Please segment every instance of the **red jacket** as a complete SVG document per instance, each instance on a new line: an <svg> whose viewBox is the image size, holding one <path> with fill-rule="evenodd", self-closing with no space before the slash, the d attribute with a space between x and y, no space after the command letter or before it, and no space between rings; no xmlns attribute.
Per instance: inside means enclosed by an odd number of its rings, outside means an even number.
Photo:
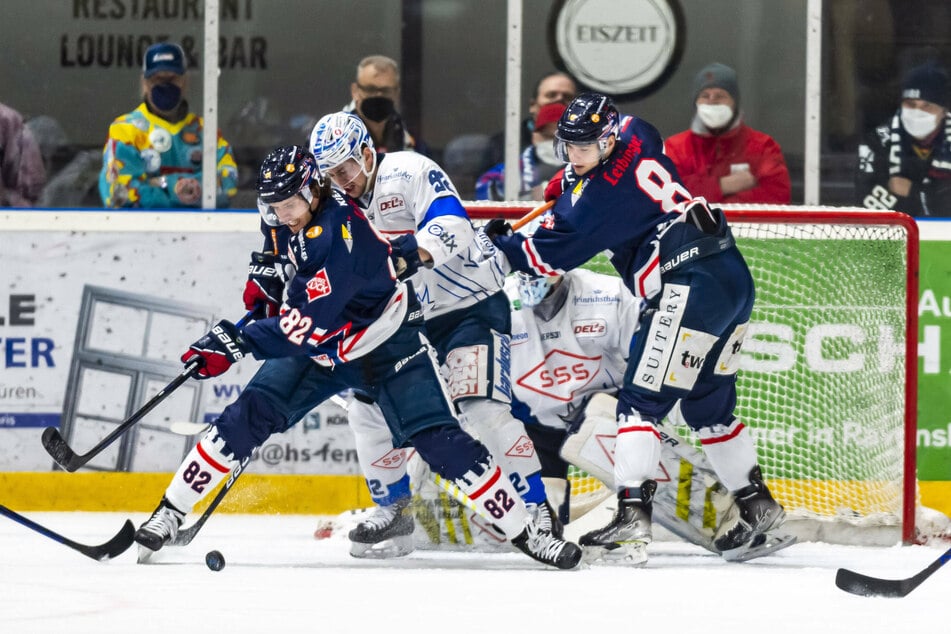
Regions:
<svg viewBox="0 0 951 634"><path fill-rule="evenodd" d="M674 163L684 184L693 196L703 196L709 203L744 203L787 204L791 203L791 189L789 173L780 146L769 136L742 123L718 136L698 133L691 129L672 136L665 141L665 152ZM752 188L727 196L723 195L719 182L720 178L731 173L731 165L747 164L758 184Z"/></svg>

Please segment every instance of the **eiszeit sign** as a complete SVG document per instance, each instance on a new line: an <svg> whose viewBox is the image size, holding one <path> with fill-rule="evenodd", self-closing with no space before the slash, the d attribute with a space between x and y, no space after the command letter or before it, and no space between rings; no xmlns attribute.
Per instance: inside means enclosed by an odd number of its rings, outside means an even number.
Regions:
<svg viewBox="0 0 951 634"><path fill-rule="evenodd" d="M615 96L642 96L653 92L663 84L676 68L682 55L684 38L683 27L683 14L676 0L630 0L620 3L615 0L562 0L553 10L549 34L556 65L590 88Z"/></svg>

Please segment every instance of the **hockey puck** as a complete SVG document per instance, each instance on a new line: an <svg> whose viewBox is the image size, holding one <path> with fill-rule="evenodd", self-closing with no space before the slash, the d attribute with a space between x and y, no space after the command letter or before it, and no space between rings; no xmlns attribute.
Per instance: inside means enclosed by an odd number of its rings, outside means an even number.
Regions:
<svg viewBox="0 0 951 634"><path fill-rule="evenodd" d="M216 550L212 550L207 553L205 557L205 562L209 569L216 571L221 571L225 566L225 560L221 552Z"/></svg>

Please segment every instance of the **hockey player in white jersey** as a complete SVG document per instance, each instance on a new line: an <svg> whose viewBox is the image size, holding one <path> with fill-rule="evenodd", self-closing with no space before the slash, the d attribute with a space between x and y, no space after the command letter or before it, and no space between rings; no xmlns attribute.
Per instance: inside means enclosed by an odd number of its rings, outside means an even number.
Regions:
<svg viewBox="0 0 951 634"><path fill-rule="evenodd" d="M447 175L436 163L421 154L410 152L376 153L371 139L360 118L342 111L324 116L313 129L309 145L322 172L328 175L335 186L364 210L371 223L391 242L400 278L411 282L422 305L428 337L437 350L453 400L467 429L482 440L499 461L540 526L549 526L558 535L561 528L552 519L541 478L539 460L521 422L510 414L510 312L502 286L504 274L494 256L495 249L483 234L476 232ZM387 427L380 426L375 404L354 400L348 417L356 438L357 452L377 511L350 532L353 556L390 556L408 553L414 523L407 507L410 500L409 477L399 471L405 452L393 446Z"/></svg>

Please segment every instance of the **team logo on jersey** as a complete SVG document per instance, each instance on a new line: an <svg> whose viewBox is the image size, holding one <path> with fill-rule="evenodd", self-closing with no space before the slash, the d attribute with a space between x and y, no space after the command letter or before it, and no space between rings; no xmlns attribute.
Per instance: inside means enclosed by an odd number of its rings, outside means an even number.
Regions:
<svg viewBox="0 0 951 634"><path fill-rule="evenodd" d="M571 203L573 207L581 195L588 181L588 178L581 178L575 185L571 191Z"/></svg>
<svg viewBox="0 0 951 634"><path fill-rule="evenodd" d="M581 338L590 338L601 337L605 335L607 331L607 324L605 320L601 319L589 319L587 320L577 320L572 322L573 331L576 337Z"/></svg>
<svg viewBox="0 0 951 634"><path fill-rule="evenodd" d="M306 291L308 298L308 303L328 295L332 293L332 288L325 268L321 268L306 284Z"/></svg>
<svg viewBox="0 0 951 634"><path fill-rule="evenodd" d="M322 227L318 225L310 228L304 233L307 238L315 238L321 235L322 231Z"/></svg>
<svg viewBox="0 0 951 634"><path fill-rule="evenodd" d="M577 392L587 386L595 377L600 369L602 356L587 357L560 350L553 350L546 355L545 360L517 379L516 383L524 388L550 398L565 402L573 401Z"/></svg>
<svg viewBox="0 0 951 634"><path fill-rule="evenodd" d="M450 254L457 248L457 244L455 234L447 232L443 226L438 224L432 224L427 228L427 232L439 238Z"/></svg>
<svg viewBox="0 0 951 634"><path fill-rule="evenodd" d="M342 232L342 236L345 242L348 252L352 252L353 241L351 229L351 223L349 217L346 224L341 226Z"/></svg>
<svg viewBox="0 0 951 634"><path fill-rule="evenodd" d="M388 214L405 208L406 206L405 201L401 195L397 194L392 195L379 201L378 206L381 216L384 216Z"/></svg>

